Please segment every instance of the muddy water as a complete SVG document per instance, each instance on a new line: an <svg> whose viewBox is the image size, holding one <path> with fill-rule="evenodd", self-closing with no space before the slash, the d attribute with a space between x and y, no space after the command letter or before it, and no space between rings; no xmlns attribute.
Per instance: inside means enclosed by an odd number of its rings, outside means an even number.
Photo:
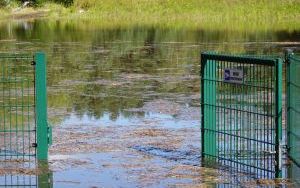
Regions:
<svg viewBox="0 0 300 188"><path fill-rule="evenodd" d="M206 29L192 30L143 27L125 28L97 28L85 23L71 22L49 22L41 19L40 21L21 21L0 24L0 51L5 52L33 52L39 50L46 51L48 60L48 89L49 121L53 126L53 144L50 150L49 171L45 174L19 170L1 173L6 175L0 176L0 185L34 185L61 187L185 187L241 185L250 187L254 185L273 185L277 184L294 185L300 178L297 174L297 168L285 172L285 175L292 174L293 179L275 180L266 181L253 179L250 175L233 172L228 169L216 169L201 166L200 151L200 102L199 55L201 51L219 51L235 53L281 55L284 48L300 48L300 31L262 31L252 32L220 31ZM47 182L48 176L52 180Z"/></svg>

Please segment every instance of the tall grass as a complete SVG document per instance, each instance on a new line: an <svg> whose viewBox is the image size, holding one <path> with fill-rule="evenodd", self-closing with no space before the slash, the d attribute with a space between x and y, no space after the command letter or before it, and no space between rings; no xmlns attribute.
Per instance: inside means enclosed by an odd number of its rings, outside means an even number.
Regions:
<svg viewBox="0 0 300 188"><path fill-rule="evenodd" d="M92 25L96 25L106 27L137 26L135 25L162 27L204 29L237 30L249 30L253 31L262 30L288 30L292 31L300 29L300 0L74 0L73 5L66 8L61 5L54 4L57 0L44 1L39 9L43 8L49 10L49 18L54 19L77 20L87 20ZM0 9L2 17L7 11Z"/></svg>
<svg viewBox="0 0 300 188"><path fill-rule="evenodd" d="M195 27L204 26L233 28L266 29L270 28L291 29L300 29L300 1L298 0L238 0L74 0L74 7L86 10L86 13L75 16L84 19L88 19L97 20L104 25L157 25L181 27Z"/></svg>

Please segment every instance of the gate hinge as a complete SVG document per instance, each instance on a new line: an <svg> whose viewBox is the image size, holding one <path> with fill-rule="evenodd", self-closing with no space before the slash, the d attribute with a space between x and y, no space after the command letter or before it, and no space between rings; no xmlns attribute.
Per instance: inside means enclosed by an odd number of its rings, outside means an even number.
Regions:
<svg viewBox="0 0 300 188"><path fill-rule="evenodd" d="M48 144L49 146L52 145L52 127L49 123L48 121L47 123L48 127L47 132L48 130L48 135L47 133L48 137Z"/></svg>

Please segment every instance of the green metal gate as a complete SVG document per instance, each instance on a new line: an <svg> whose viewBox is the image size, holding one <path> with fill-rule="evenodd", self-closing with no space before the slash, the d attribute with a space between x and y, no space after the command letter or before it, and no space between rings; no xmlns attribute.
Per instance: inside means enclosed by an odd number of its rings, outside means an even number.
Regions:
<svg viewBox="0 0 300 188"><path fill-rule="evenodd" d="M297 57L291 53L289 54L288 54L286 58L287 62L287 122L288 126L287 127L288 129L287 133L288 141L288 153L290 158L299 166L300 166L300 57Z"/></svg>
<svg viewBox="0 0 300 188"><path fill-rule="evenodd" d="M226 166L232 166L241 171L254 174L257 178L272 177L279 177L281 173L280 154L280 145L282 134L281 120L282 108L281 100L282 84L282 63L280 59L264 58L241 56L222 55L211 53L201 53L201 110L202 116L201 120L202 148L202 156L206 162L209 161L217 162Z"/></svg>
<svg viewBox="0 0 300 188"><path fill-rule="evenodd" d="M47 160L48 156L48 145L51 137L47 122L46 72L46 61L44 53L37 53L33 56L24 54L0 54L0 128L0 161L27 161L30 165L36 158L39 160Z"/></svg>

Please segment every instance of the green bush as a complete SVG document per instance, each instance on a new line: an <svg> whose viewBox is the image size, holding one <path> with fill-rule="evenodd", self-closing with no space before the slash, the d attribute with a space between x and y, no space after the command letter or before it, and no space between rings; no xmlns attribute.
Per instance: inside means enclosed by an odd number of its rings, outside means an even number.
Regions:
<svg viewBox="0 0 300 188"><path fill-rule="evenodd" d="M5 7L7 4L7 0L0 0L0 7Z"/></svg>

